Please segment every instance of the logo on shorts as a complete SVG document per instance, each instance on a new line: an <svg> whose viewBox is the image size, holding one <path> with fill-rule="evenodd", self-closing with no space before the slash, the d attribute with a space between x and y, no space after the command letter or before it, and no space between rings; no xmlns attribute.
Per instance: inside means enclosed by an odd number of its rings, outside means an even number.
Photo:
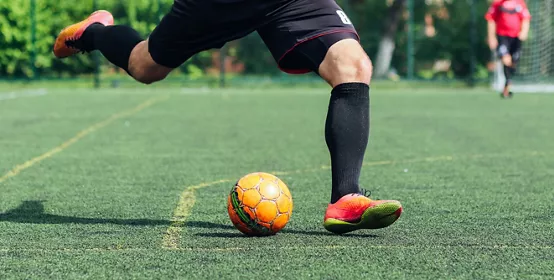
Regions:
<svg viewBox="0 0 554 280"><path fill-rule="evenodd" d="M345 12L341 10L337 10L336 12L340 18L343 23L346 24L350 24L351 26L352 22L351 21L345 13Z"/></svg>
<svg viewBox="0 0 554 280"><path fill-rule="evenodd" d="M507 54L508 52L508 47L505 45L500 45L498 51L501 56L502 54L502 56Z"/></svg>

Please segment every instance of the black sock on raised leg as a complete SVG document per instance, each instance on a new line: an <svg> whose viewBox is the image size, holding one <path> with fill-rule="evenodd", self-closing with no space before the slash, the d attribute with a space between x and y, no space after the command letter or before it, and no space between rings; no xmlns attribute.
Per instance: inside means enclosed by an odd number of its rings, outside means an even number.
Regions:
<svg viewBox="0 0 554 280"><path fill-rule="evenodd" d="M128 72L128 64L131 53L135 46L140 43L142 39L138 32L130 27L121 25L107 26L97 23L88 27L84 32L80 40L82 44L82 50L89 51L98 50L112 63Z"/></svg>
<svg viewBox="0 0 554 280"><path fill-rule="evenodd" d="M512 78L515 73L515 68L513 67L508 66L504 65L504 73L506 81L506 85L509 85L511 82Z"/></svg>
<svg viewBox="0 0 554 280"><path fill-rule="evenodd" d="M370 122L370 106L369 85L361 83L345 83L337 86L332 90L325 128L325 139L330 152L332 169L332 190L331 203L334 203L346 194L355 193L359 192L359 180L365 152L368 143Z"/></svg>

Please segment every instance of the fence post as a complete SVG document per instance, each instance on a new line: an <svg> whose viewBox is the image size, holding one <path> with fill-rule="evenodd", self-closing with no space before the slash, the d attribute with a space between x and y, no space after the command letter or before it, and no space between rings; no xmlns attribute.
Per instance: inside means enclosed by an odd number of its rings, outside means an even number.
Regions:
<svg viewBox="0 0 554 280"><path fill-rule="evenodd" d="M414 0L407 0L408 11L408 15L407 48L407 78L411 81L414 77Z"/></svg>
<svg viewBox="0 0 554 280"><path fill-rule="evenodd" d="M225 62L228 50L228 44L225 44L220 50L219 60L220 66L220 74L219 85L222 89L223 88L226 86L226 76L225 78L226 73Z"/></svg>
<svg viewBox="0 0 554 280"><path fill-rule="evenodd" d="M477 37L477 14L475 4L475 0L469 0L471 16L470 14L470 18L470 46L470 70L469 85L474 88L475 85L476 60Z"/></svg>
<svg viewBox="0 0 554 280"><path fill-rule="evenodd" d="M540 75L540 71L541 63L540 53L537 53L537 47L540 48L540 44L541 40L539 30L540 28L539 23L541 19L540 7L539 0L535 0L533 1L529 1L529 7L530 11L534 18L531 20L530 35L526 43L531 46L528 47L530 52L536 52L532 54L532 58L536 56L539 58L532 59L530 70L531 71L532 79L538 79Z"/></svg>
<svg viewBox="0 0 554 280"><path fill-rule="evenodd" d="M37 79L38 75L37 73L36 62L36 58L37 54L36 49L36 0L30 0L30 19L31 43L31 51L30 60L32 72L32 79Z"/></svg>
<svg viewBox="0 0 554 280"><path fill-rule="evenodd" d="M93 54L94 70L94 88L98 89L101 85L100 72L100 53L97 51L96 50ZM95 11L98 9L98 5L97 0L93 0L93 11Z"/></svg>

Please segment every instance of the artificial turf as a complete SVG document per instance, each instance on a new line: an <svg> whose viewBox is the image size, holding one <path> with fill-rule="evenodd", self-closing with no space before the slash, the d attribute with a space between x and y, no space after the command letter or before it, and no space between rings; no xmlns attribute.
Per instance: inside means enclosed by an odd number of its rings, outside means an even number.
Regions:
<svg viewBox="0 0 554 280"><path fill-rule="evenodd" d="M453 89L372 89L371 138L360 183L377 198L401 200L405 210L399 221L390 228L335 236L322 229L323 215L330 196L329 158L323 135L329 92L324 89L211 90L147 88L136 89L47 89L47 94L0 101L0 176L19 171L0 182L0 279L88 278L273 279L315 279L406 278L461 279L554 278L554 187L554 129L554 95L519 95L512 100L502 100L487 90ZM295 206L290 224L275 237L245 238L231 224L226 211L226 197L234 181L248 173L257 171L274 172L290 187ZM187 211L175 213L178 206ZM169 233L171 246L166 245Z"/></svg>

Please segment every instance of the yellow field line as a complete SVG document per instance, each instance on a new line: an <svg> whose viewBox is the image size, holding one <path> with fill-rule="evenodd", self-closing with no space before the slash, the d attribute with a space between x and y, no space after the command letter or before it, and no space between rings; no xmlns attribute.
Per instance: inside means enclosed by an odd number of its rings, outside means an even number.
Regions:
<svg viewBox="0 0 554 280"><path fill-rule="evenodd" d="M188 217L190 214L195 202L195 191L199 189L218 184L231 182L231 179L223 179L216 181L203 183L187 187L181 194L177 205L174 211L171 223L165 233L163 237L162 244L162 248L167 249L178 249L180 241L180 234Z"/></svg>
<svg viewBox="0 0 554 280"><path fill-rule="evenodd" d="M160 97L152 98L140 104L134 108L117 113L108 118L89 127L79 132L73 137L54 148L41 155L31 159L15 167L0 178L0 183L2 183L34 165L62 151L86 136L104 127L121 118L135 114L148 107L158 102L166 100L170 97L168 96L164 96Z"/></svg>
<svg viewBox="0 0 554 280"><path fill-rule="evenodd" d="M390 160L376 161L364 162L362 166L378 166L387 165L404 164L415 163L428 162L449 161L453 161L457 159L476 159L485 158L508 157L514 157L513 155L499 154L474 154L476 155L456 156L441 156L420 158L403 160ZM289 171L275 171L270 173L277 176L284 175L298 174L314 172L331 169L331 166L323 165L318 168L305 169L301 169ZM554 153L542 152L534 151L530 151L516 156L544 156L549 155Z"/></svg>
<svg viewBox="0 0 554 280"><path fill-rule="evenodd" d="M216 181L203 183L187 187L185 189L181 194L177 205L174 211L171 224L166 231L163 237L162 248L177 250L184 249L179 247L181 231L185 224L186 220L191 213L191 211L195 203L195 190L222 183L227 183L233 181L232 179L223 179ZM490 157L501 157L506 155L500 154L475 154L477 155L461 156L446 156L428 157L416 159L404 160L391 160L368 162L363 163L364 166L375 166L399 164L426 162L449 161L463 158L476 159ZM277 176L284 176L294 174L298 174L316 172L323 170L327 170L331 168L330 166L324 165L317 168L305 169L301 169L290 171L275 171L271 173ZM521 155L533 156L546 155L550 153L533 151L531 152L524 153Z"/></svg>

